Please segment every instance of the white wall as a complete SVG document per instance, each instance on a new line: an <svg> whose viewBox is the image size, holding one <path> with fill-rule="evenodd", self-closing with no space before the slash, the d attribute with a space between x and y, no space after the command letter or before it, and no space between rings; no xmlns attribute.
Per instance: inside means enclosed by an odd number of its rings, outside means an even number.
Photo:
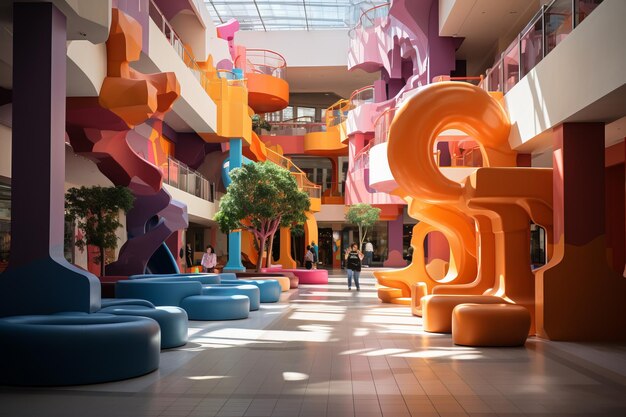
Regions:
<svg viewBox="0 0 626 417"><path fill-rule="evenodd" d="M270 31L266 32L254 31L240 31L236 33L235 42L248 48L270 49L283 55L289 67L347 66L347 61L349 42L347 30L331 30L303 31Z"/></svg>
<svg viewBox="0 0 626 417"><path fill-rule="evenodd" d="M189 128L181 126L171 126L177 130L192 131L200 133L214 133L217 128L216 114L217 110L216 104L212 101L193 74L191 69L186 66L154 22L150 19L149 24L149 56L142 55L140 61L132 63L132 67L144 73L163 72L174 72L180 85L180 97L173 103L172 110Z"/></svg>
<svg viewBox="0 0 626 417"><path fill-rule="evenodd" d="M323 204L321 207L321 211L313 214L317 222L345 222L345 205L340 204L338 205Z"/></svg>
<svg viewBox="0 0 626 417"><path fill-rule="evenodd" d="M107 75L107 65L106 44L103 43L95 45L88 41L80 40L68 42L67 51L67 97L89 97L98 96L104 79Z"/></svg>
<svg viewBox="0 0 626 417"><path fill-rule="evenodd" d="M218 209L218 204L210 202L178 189L167 184L163 184L163 188L167 190L175 201L177 200L186 204L189 218L189 220L199 224L210 225Z"/></svg>
<svg viewBox="0 0 626 417"><path fill-rule="evenodd" d="M605 0L580 25L505 96L505 100L513 127L509 140L513 148L527 152L542 152L545 148L545 139L537 135L565 121L575 122L594 121L609 122L626 114L626 48L624 44L626 37L626 26L623 21L626 14L626 0Z"/></svg>

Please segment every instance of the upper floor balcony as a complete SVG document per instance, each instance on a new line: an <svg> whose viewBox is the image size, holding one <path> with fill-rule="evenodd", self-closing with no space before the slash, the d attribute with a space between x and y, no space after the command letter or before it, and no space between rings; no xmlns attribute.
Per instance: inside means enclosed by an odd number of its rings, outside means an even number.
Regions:
<svg viewBox="0 0 626 417"><path fill-rule="evenodd" d="M243 70L248 86L248 98L249 106L257 113L265 113L274 112L283 109L288 105L289 97L289 86L285 79L286 61L282 55L273 51L262 49L250 49L240 48L239 54L235 60L235 67Z"/></svg>
<svg viewBox="0 0 626 417"><path fill-rule="evenodd" d="M380 4L372 6L371 3L364 2L355 4L352 8L351 13L352 27L349 32L350 44L348 59L348 68L360 68L369 72L379 69L383 64L383 58L380 53L378 46L381 42L381 28L385 26L388 21L390 6L390 2Z"/></svg>
<svg viewBox="0 0 626 417"><path fill-rule="evenodd" d="M231 137L244 137L245 133L250 130L251 123L248 113L247 92L244 81L235 81L216 72L210 59L206 62L198 61L192 51L181 39L154 0L148 2L149 24L149 41L148 54L139 61L137 66L144 72L165 71L175 72L180 85L181 94L172 107L178 118L173 118L166 115L166 122L176 130L193 130L209 141L214 141L216 136Z"/></svg>
<svg viewBox="0 0 626 417"><path fill-rule="evenodd" d="M305 153L318 155L333 156L348 155L348 147L344 142L347 137L346 132L346 122L348 111L351 105L349 100L342 99L336 102L327 108L325 112L325 126L323 130L314 132L305 133L303 145Z"/></svg>
<svg viewBox="0 0 626 417"><path fill-rule="evenodd" d="M373 122L378 111L379 104L375 103L374 87L373 85L369 85L356 90L351 95L349 101L349 111L346 123L346 131L347 135L359 132L363 133L375 131Z"/></svg>
<svg viewBox="0 0 626 417"><path fill-rule="evenodd" d="M517 37L501 54L494 65L486 72L485 79L483 86L487 91L498 91L506 94L526 75L554 49L567 38L570 34L603 0L553 0L540 9Z"/></svg>

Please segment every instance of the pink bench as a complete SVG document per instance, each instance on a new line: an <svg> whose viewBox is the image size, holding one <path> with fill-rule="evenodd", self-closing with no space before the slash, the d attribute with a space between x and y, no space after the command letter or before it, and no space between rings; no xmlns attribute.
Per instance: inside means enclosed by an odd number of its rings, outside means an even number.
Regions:
<svg viewBox="0 0 626 417"><path fill-rule="evenodd" d="M297 276L299 280L299 284L328 284L328 271L323 269L294 269L272 268L263 268L261 272L274 272L278 273L285 272L291 272Z"/></svg>

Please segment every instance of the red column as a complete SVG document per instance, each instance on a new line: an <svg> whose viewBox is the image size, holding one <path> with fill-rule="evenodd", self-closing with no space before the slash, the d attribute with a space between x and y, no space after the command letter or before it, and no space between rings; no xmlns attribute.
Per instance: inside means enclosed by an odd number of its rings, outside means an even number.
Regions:
<svg viewBox="0 0 626 417"><path fill-rule="evenodd" d="M536 272L536 302L537 328L539 335L554 340L583 341L626 340L626 279L609 268L606 258L605 209L604 123L571 123L562 125L554 129L555 138L553 159L554 199L553 211L554 223L554 254L547 266Z"/></svg>

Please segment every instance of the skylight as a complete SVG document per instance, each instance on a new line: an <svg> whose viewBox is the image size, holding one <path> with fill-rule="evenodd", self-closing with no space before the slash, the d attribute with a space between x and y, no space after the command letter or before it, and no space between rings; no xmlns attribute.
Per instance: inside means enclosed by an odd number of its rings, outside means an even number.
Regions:
<svg viewBox="0 0 626 417"><path fill-rule="evenodd" d="M262 31L287 30L350 29L355 0L205 0L206 5L216 25L227 22L230 18L235 18L239 21L241 30L257 30Z"/></svg>

